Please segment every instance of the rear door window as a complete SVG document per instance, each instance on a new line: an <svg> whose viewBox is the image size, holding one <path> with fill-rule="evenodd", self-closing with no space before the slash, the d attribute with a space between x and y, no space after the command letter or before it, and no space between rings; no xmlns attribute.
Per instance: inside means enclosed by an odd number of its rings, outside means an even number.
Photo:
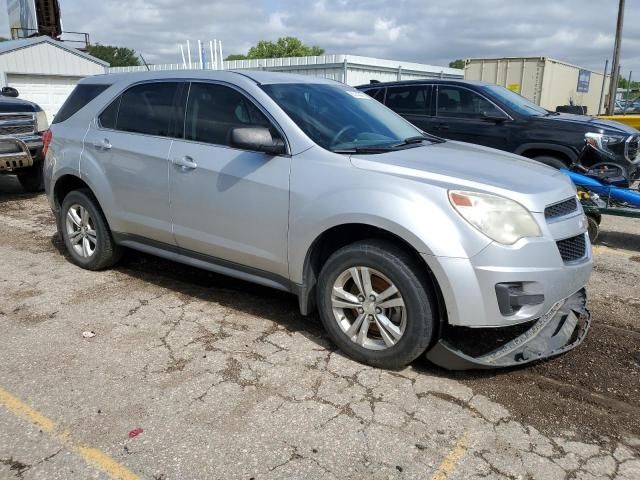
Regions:
<svg viewBox="0 0 640 480"><path fill-rule="evenodd" d="M108 88L111 86L107 84L79 84L74 89L53 119L52 124L63 122L69 118Z"/></svg>
<svg viewBox="0 0 640 480"><path fill-rule="evenodd" d="M455 86L439 86L437 98L437 115L443 117L474 118L482 118L485 113L490 114L503 114L491 101L468 89Z"/></svg>
<svg viewBox="0 0 640 480"><path fill-rule="evenodd" d="M115 102L120 101L115 120L115 129L120 131L166 137L176 136L181 138L181 122L182 116L179 105L179 100L182 91L181 84L177 82L153 82L134 86L125 91ZM112 103L100 116L100 124L106 128L109 123L113 121Z"/></svg>
<svg viewBox="0 0 640 480"><path fill-rule="evenodd" d="M235 89L222 85L210 83L192 83L189 92L187 107L184 139L220 145L229 145L231 130L237 127L264 127L269 129L273 138L281 138L279 132L261 111L256 106L252 101Z"/></svg>
<svg viewBox="0 0 640 480"><path fill-rule="evenodd" d="M426 115L430 113L430 108L431 86L425 85L407 85L403 86L389 87L387 89L385 104L390 108L400 114L419 115Z"/></svg>

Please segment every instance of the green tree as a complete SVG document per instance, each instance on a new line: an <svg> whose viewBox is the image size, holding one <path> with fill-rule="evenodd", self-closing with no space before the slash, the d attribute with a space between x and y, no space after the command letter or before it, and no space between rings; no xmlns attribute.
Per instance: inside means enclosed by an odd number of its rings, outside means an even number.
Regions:
<svg viewBox="0 0 640 480"><path fill-rule="evenodd" d="M0 42L6 41L9 39L2 37L0 37Z"/></svg>
<svg viewBox="0 0 640 480"><path fill-rule="evenodd" d="M456 59L456 60L449 62L449 67L452 68L460 69L464 69L465 65L465 61L462 59Z"/></svg>
<svg viewBox="0 0 640 480"><path fill-rule="evenodd" d="M618 82L618 88L626 89L629 83L627 78L619 77ZM640 82L632 80L630 88L632 89L636 89L640 88Z"/></svg>
<svg viewBox="0 0 640 480"><path fill-rule="evenodd" d="M106 45L96 44L88 47L87 52L91 55L107 62L113 67L130 66L139 66L140 62L136 53L135 50L124 47L118 47Z"/></svg>
<svg viewBox="0 0 640 480"><path fill-rule="evenodd" d="M308 56L316 56L324 54L325 50L322 47L305 45L301 40L295 37L282 37L275 41L261 40L254 46L249 49L247 55L237 54L230 55L225 59L229 60L250 59Z"/></svg>

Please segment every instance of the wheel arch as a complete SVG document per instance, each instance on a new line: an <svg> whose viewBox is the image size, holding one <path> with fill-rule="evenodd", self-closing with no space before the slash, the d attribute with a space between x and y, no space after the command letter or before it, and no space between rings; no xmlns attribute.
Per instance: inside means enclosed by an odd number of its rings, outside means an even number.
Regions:
<svg viewBox="0 0 640 480"><path fill-rule="evenodd" d="M96 202L98 207L104 216L108 227L112 229L111 221L97 195L96 194L96 190L88 181L73 173L67 173L60 176L55 182L52 191L51 197L53 201L54 209L54 214L58 215L65 197L72 191L80 189L88 189Z"/></svg>
<svg viewBox="0 0 640 480"><path fill-rule="evenodd" d="M555 157L568 163L570 163L576 160L579 153L569 146L546 143L528 143L519 146L514 153L530 158L534 158L538 156L546 155Z"/></svg>
<svg viewBox="0 0 640 480"><path fill-rule="evenodd" d="M65 174L58 178L55 183L53 189L53 199L56 211L59 210L65 198L71 191L83 188L89 189L93 195L93 191L89 185L82 179L79 176L71 174Z"/></svg>
<svg viewBox="0 0 640 480"><path fill-rule="evenodd" d="M423 279L434 292L437 313L441 324L446 321L446 308L439 283L433 272L414 245L397 234L381 227L366 223L341 223L326 229L317 236L307 250L304 261L302 277L302 284L297 287L300 310L303 315L307 315L315 310L315 289L318 276L323 265L332 253L345 246L360 241L370 239L382 239L392 243L413 257L423 269L424 273Z"/></svg>

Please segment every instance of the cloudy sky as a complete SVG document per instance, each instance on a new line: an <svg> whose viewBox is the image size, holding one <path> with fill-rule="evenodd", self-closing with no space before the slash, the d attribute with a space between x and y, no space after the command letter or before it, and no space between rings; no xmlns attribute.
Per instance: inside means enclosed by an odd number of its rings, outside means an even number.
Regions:
<svg viewBox="0 0 640 480"><path fill-rule="evenodd" d="M268 0L60 0L65 30L88 31L93 42L133 47L152 63L178 63L180 59L178 43L187 41L222 39L224 54L245 52L260 39L275 39L281 36L297 36L307 43L321 46L329 53L347 53L442 65L455 58L534 55L553 57L591 69L602 70L605 59L612 55L618 0ZM635 78L640 79L640 0L627 0L622 57L623 71L635 70Z"/></svg>

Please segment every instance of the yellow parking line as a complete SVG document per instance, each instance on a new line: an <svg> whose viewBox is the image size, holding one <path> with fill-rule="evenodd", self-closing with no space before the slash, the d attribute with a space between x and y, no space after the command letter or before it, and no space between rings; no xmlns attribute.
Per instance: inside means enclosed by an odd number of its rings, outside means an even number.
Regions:
<svg viewBox="0 0 640 480"><path fill-rule="evenodd" d="M68 432L59 430L56 423L9 393L0 387L0 405L4 406L8 411L30 422L35 425L43 431L50 434L69 449L77 454L90 464L103 471L115 479L122 480L139 480L138 476L131 472L125 467L119 464L107 455L94 448L75 443Z"/></svg>
<svg viewBox="0 0 640 480"><path fill-rule="evenodd" d="M465 433L457 442L453 449L448 454L442 462L432 477L432 480L447 480L450 474L456 469L458 462L467 449L468 445L468 433Z"/></svg>

